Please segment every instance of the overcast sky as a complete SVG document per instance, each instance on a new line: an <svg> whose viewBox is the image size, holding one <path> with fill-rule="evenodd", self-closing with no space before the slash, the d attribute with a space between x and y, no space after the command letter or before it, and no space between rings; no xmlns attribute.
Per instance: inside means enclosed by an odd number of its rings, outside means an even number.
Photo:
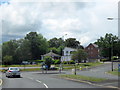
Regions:
<svg viewBox="0 0 120 90"><path fill-rule="evenodd" d="M48 0L42 0L45 2L41 2L40 0L35 1L35 0L9 0L9 2L3 2L4 0L1 1L4 3L1 3L0 8L0 14L1 26L2 26L0 31L2 35L1 34L3 42L7 41L11 39L17 39L22 38L28 33L32 31L34 31L42 34L48 40L55 37L59 38L64 36L64 39L72 37L75 38L80 41L83 46L87 45L96 41L99 37L103 36L107 33L111 33L118 36L118 19L110 21L106 18L111 17L117 18L118 16L118 0L69 0Z"/></svg>

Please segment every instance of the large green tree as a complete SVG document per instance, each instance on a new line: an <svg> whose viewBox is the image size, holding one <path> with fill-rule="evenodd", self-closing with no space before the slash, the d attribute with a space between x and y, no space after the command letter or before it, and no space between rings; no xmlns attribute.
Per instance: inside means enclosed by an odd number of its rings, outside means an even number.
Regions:
<svg viewBox="0 0 120 90"><path fill-rule="evenodd" d="M52 47L58 48L64 44L64 40L61 38L55 38L57 37L53 38L48 41L50 49L51 48L54 48Z"/></svg>
<svg viewBox="0 0 120 90"><path fill-rule="evenodd" d="M7 42L4 42L2 45L2 59L4 64L4 60L6 59L3 59L3 58L7 56L11 56L13 60L12 59L13 64L16 60L15 59L16 48L17 50L18 46L18 45L16 40L11 40Z"/></svg>
<svg viewBox="0 0 120 90"><path fill-rule="evenodd" d="M120 42L118 42L118 37L110 33L111 34L105 33L107 34L103 37L99 37L101 38L97 40L98 41L94 43L97 44L99 46L102 58L103 57L109 57L110 61L111 60L111 56L115 56L120 54L117 53L120 51L120 46L119 48Z"/></svg>
<svg viewBox="0 0 120 90"><path fill-rule="evenodd" d="M25 40L28 40L30 43L30 49L32 57L33 60L40 59L40 55L45 54L47 52L48 46L47 40L40 34L37 34L37 32L30 32L30 33L26 35Z"/></svg>
<svg viewBox="0 0 120 90"><path fill-rule="evenodd" d="M24 39L20 39L19 41L18 39L18 45L19 45L17 49L16 48L15 59L17 60L16 63L22 63L22 61L29 60L33 59L32 58L31 55L30 46L30 42L29 41Z"/></svg>
<svg viewBox="0 0 120 90"><path fill-rule="evenodd" d="M66 47L77 48L81 48L83 46L81 46L79 41L76 40L76 38L69 38L65 40L65 45Z"/></svg>

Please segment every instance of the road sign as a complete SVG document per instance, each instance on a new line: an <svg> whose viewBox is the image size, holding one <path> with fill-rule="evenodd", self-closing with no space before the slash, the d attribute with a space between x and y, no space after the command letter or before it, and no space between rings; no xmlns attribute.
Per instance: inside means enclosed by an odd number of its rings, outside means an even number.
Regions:
<svg viewBox="0 0 120 90"><path fill-rule="evenodd" d="M118 64L118 70L120 73L120 64Z"/></svg>

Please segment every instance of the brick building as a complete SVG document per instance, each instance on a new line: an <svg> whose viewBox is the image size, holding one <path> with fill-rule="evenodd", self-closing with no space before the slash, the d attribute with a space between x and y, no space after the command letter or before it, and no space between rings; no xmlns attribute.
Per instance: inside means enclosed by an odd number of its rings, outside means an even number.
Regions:
<svg viewBox="0 0 120 90"><path fill-rule="evenodd" d="M85 51L86 51L88 55L88 59L99 59L99 50L98 45L90 43L85 49Z"/></svg>

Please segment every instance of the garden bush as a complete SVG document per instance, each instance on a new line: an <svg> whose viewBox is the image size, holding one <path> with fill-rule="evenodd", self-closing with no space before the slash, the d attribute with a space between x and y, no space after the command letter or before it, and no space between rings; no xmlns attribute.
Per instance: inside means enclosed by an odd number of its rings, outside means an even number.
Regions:
<svg viewBox="0 0 120 90"><path fill-rule="evenodd" d="M54 64L60 64L62 62L59 60L54 60Z"/></svg>
<svg viewBox="0 0 120 90"><path fill-rule="evenodd" d="M70 60L69 63L70 64L75 64L75 61L74 60Z"/></svg>

